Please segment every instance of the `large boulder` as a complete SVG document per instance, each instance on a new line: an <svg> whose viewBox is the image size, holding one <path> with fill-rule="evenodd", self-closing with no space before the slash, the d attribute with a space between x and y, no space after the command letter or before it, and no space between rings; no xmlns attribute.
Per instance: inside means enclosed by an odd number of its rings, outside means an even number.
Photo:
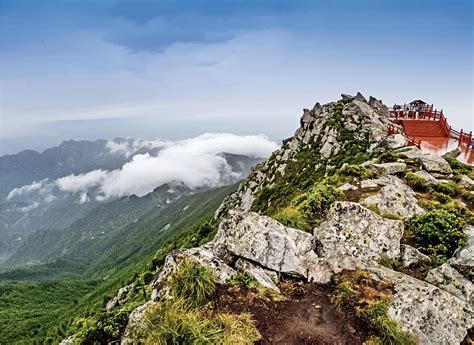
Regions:
<svg viewBox="0 0 474 345"><path fill-rule="evenodd" d="M372 274L393 284L394 293L391 306L388 311L390 316L401 324L403 330L414 335L420 344L430 345L435 344L460 344L470 328L474 326L474 313L471 305L465 301L431 284L381 266L377 266L369 269Z"/></svg>
<svg viewBox="0 0 474 345"><path fill-rule="evenodd" d="M368 167L369 168L376 171L379 175L383 176L384 175L388 175L405 172L407 168L407 167L406 163L400 162L391 162L389 163L373 164L369 164Z"/></svg>
<svg viewBox="0 0 474 345"><path fill-rule="evenodd" d="M171 276L176 270L179 263L180 262L185 259L189 260L211 269L214 273L218 282L224 283L230 279L237 272L232 268L222 258L226 259L225 255L212 246L208 244L203 246L194 248L177 250L170 253L166 258L162 269L158 272L158 276L153 283L152 300L158 300L168 295L166 284Z"/></svg>
<svg viewBox="0 0 474 345"><path fill-rule="evenodd" d="M474 226L469 225L463 230L467 237L467 243L462 247L457 249L452 258L448 259L448 263L467 278L472 282L474 282Z"/></svg>
<svg viewBox="0 0 474 345"><path fill-rule="evenodd" d="M429 262L431 261L430 257L422 253L417 249L408 245L404 244L401 244L400 247L401 251L400 260L401 264L405 267L409 267L413 265L416 265Z"/></svg>
<svg viewBox="0 0 474 345"><path fill-rule="evenodd" d="M131 345L137 343L136 339L146 328L146 320L145 315L148 310L157 303L150 300L144 304L138 307L131 312L129 316L128 323L123 336L121 340L121 345Z"/></svg>
<svg viewBox="0 0 474 345"><path fill-rule="evenodd" d="M423 153L417 150L409 150L402 153L408 157L414 159L419 159L424 169L431 173L435 173L448 174L452 173L452 170L448 162L442 157L438 155L430 153Z"/></svg>
<svg viewBox="0 0 474 345"><path fill-rule="evenodd" d="M311 234L295 229L287 227L269 217L263 216L256 213L245 211L230 211L228 217L221 222L218 232L213 242L214 246L227 250L236 256L241 257L259 264L261 266L274 271L298 277L307 277L308 271L307 267L312 260L317 261L317 257L313 250L313 244Z"/></svg>
<svg viewBox="0 0 474 345"><path fill-rule="evenodd" d="M472 283L447 263L446 263L434 269L430 270L425 280L430 283L437 286L441 289L455 296L468 302L469 304L474 306L474 284Z"/></svg>
<svg viewBox="0 0 474 345"><path fill-rule="evenodd" d="M316 251L319 257L329 257L333 256L337 257L352 256L364 260L377 260L385 258L398 258L400 253L400 240L403 234L403 222L396 220L386 219L357 203L351 202L334 202L328 212L326 220L318 227L314 229L314 236L316 244Z"/></svg>
<svg viewBox="0 0 474 345"><path fill-rule="evenodd" d="M462 179L458 182L459 186L468 190L474 190L474 182L472 179L465 175L464 175L460 178Z"/></svg>
<svg viewBox="0 0 474 345"><path fill-rule="evenodd" d="M403 219L406 220L418 215L425 213L425 211L418 203L415 192L401 180L394 176L387 176L384 180L384 185L377 194L367 197L360 203L365 206L376 205L382 215L387 214L397 215Z"/></svg>

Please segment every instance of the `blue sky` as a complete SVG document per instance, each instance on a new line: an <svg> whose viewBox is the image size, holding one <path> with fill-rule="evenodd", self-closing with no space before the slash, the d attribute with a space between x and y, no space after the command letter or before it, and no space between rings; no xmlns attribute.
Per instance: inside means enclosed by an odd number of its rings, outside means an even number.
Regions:
<svg viewBox="0 0 474 345"><path fill-rule="evenodd" d="M389 104L420 98L443 108L453 126L470 130L473 126L473 6L471 0L445 1L360 0L310 1L165 1L131 0L73 1L0 0L0 154L11 153L27 148L40 150L66 139L91 139L123 136L176 139L207 132L230 132L240 134L263 133L276 140L290 136L297 127L302 108L337 99L341 93L363 92L367 96L372 95Z"/></svg>

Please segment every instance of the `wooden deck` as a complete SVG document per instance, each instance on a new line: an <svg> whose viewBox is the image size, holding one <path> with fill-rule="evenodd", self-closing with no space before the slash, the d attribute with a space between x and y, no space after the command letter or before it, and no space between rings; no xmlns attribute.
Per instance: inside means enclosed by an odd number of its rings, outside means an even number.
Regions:
<svg viewBox="0 0 474 345"><path fill-rule="evenodd" d="M440 111L433 109L433 105L425 105L416 109L412 107L404 105L405 106L394 106L390 111L391 118L392 122L403 126L404 134L407 138L410 144L414 145L426 152L430 152L438 154L443 154L458 147L463 151L459 158L462 161L469 164L474 164L474 155L472 145L473 141L472 136L472 132L467 133L462 130L458 132L449 125L447 119L444 115L442 110ZM392 128L390 132L398 132Z"/></svg>

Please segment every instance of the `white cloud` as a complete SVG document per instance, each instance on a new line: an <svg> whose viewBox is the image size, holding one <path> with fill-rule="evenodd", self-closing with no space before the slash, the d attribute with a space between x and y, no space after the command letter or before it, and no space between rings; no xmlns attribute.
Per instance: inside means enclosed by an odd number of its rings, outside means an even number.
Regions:
<svg viewBox="0 0 474 345"><path fill-rule="evenodd" d="M68 192L79 192L87 190L92 187L100 185L108 176L108 172L101 169L78 175L71 175L57 179L56 182L57 186L63 191Z"/></svg>
<svg viewBox="0 0 474 345"><path fill-rule="evenodd" d="M248 156L254 158L267 158L279 145L262 135L239 136L234 134L218 133L207 133L193 138L177 141L148 141L127 139L120 143L111 141L106 145L109 151L130 155L134 154L131 160L118 169L113 171L95 170L83 174L66 176L49 183L45 180L15 189L10 192L8 198L10 198L35 191L47 202L53 201L55 197L53 191L58 189L63 192L70 193L78 193L78 203L84 203L94 198L98 201L103 201L111 198L134 194L140 196L146 195L160 185L176 181L181 182L191 188L196 188L205 186L214 187L234 181L240 177L234 172L225 159L218 154L225 152L232 154ZM136 154L141 149L155 149L160 149L152 153Z"/></svg>
<svg viewBox="0 0 474 345"><path fill-rule="evenodd" d="M192 188L207 186L218 186L235 177L226 160L217 154L224 152L257 158L266 157L278 147L276 143L261 135L238 136L231 134L218 134L208 133L194 138L174 142L152 141L137 141L127 146L108 146L116 150L122 150L126 152L135 151L141 147L161 147L156 157L149 154L137 154L120 169L109 172L98 170L79 175L72 175L59 179L55 182L62 191L82 193L80 200L84 203L88 197L87 191L92 187L98 187L98 193L95 198L100 201L110 198L133 194L140 196L145 195L160 185L174 181L182 182Z"/></svg>
<svg viewBox="0 0 474 345"><path fill-rule="evenodd" d="M33 191L37 191L41 189L46 183L48 179L44 179L40 181L35 181L32 183L28 185L24 185L24 186L12 189L6 198L8 200L10 200L15 197L33 192Z"/></svg>
<svg viewBox="0 0 474 345"><path fill-rule="evenodd" d="M39 207L39 202L33 202L33 203L27 206L23 207L20 209L21 211L26 213L30 211Z"/></svg>

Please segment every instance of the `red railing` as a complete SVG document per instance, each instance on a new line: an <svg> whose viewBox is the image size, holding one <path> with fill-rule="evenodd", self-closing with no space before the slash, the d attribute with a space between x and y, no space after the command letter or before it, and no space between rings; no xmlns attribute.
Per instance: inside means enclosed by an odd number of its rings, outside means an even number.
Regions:
<svg viewBox="0 0 474 345"><path fill-rule="evenodd" d="M403 135L407 140L408 144L412 146L416 146L419 149L421 149L421 140L417 140L416 138L409 136L402 132L397 128L393 125L390 125L388 131L388 135L399 134Z"/></svg>
<svg viewBox="0 0 474 345"><path fill-rule="evenodd" d="M408 106L405 104L402 106L396 105L389 110L391 117L397 119L418 119L439 121L443 129L447 136L457 140L459 146L465 146L470 147L473 141L472 136L472 132L466 133L462 130L459 132L455 130L448 124L447 119L443 114L443 110L439 110L433 109L433 105L424 105L416 107L412 106Z"/></svg>

